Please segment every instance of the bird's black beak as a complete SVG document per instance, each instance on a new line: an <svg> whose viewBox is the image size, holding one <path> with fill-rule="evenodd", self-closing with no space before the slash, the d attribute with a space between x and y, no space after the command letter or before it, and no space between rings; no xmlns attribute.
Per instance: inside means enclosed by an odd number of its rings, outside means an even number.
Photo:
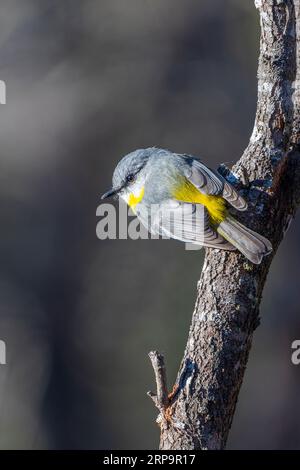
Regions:
<svg viewBox="0 0 300 470"><path fill-rule="evenodd" d="M111 189L106 192L101 196L101 200L102 200L115 195L117 194L119 190L117 189L113 189L113 188Z"/></svg>

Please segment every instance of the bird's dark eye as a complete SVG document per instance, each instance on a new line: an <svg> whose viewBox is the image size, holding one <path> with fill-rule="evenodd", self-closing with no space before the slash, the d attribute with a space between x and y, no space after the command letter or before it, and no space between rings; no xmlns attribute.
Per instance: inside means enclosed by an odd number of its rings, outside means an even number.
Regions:
<svg viewBox="0 0 300 470"><path fill-rule="evenodd" d="M128 174L126 178L126 180L128 183L133 181L135 177L134 174Z"/></svg>

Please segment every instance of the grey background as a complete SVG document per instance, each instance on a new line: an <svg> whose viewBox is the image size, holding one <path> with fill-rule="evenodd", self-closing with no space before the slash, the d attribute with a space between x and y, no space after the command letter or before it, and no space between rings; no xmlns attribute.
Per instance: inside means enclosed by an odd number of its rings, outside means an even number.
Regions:
<svg viewBox="0 0 300 470"><path fill-rule="evenodd" d="M0 367L0 449L78 448L151 449L157 447L158 429L155 423L156 411L145 394L154 382L147 354L154 347L165 353L171 390L182 355L194 303L196 286L203 260L203 252L188 252L176 241L126 240L99 241L96 237L96 210L102 193L109 186L113 169L121 156L136 148L155 145L200 156L213 168L223 161L229 165L238 159L247 144L254 121L256 94L256 72L259 41L258 15L250 0L84 0L0 0L0 78L7 83L7 105L0 105L1 185L0 338L6 341L8 365ZM274 261L267 283L261 310L262 323L256 334L229 441L229 448L300 448L300 415L299 404L300 368L291 364L291 342L300 337L299 302L299 224L296 220L288 233Z"/></svg>

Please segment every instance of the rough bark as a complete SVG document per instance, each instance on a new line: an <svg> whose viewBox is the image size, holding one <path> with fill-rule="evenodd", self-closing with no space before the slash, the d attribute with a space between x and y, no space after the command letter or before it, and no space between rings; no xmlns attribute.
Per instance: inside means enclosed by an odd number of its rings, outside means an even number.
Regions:
<svg viewBox="0 0 300 470"><path fill-rule="evenodd" d="M239 218L252 228L270 239L274 248L273 254L265 258L261 265L253 265L238 253L207 249L203 268L197 289L197 298L185 352L174 389L163 409L160 407L161 449L221 449L225 447L246 365L254 331L259 324L259 307L267 274L276 251L294 215L300 200L300 156L299 152L300 96L300 61L299 52L300 30L300 0L256 0L255 5L260 14L261 34L258 73L258 97L255 123L248 147L231 172L227 172L227 178L242 190L249 203L249 210ZM249 181L247 186L240 184L246 172Z"/></svg>

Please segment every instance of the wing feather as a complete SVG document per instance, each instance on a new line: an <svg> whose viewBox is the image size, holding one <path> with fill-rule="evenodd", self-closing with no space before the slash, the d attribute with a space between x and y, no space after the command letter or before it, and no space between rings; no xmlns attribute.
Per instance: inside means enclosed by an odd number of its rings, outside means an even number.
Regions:
<svg viewBox="0 0 300 470"><path fill-rule="evenodd" d="M193 204L175 201L170 199L163 202L156 211L155 215L151 217L151 232L154 233L167 236L187 243L193 243L208 247L229 250L236 249L211 227L208 213L205 207L199 204Z"/></svg>
<svg viewBox="0 0 300 470"><path fill-rule="evenodd" d="M245 200L229 182L219 173L210 169L200 162L200 161L193 158L185 168L185 176L198 190L205 194L212 195L220 195L231 205L238 210L243 211L247 209L247 203Z"/></svg>

